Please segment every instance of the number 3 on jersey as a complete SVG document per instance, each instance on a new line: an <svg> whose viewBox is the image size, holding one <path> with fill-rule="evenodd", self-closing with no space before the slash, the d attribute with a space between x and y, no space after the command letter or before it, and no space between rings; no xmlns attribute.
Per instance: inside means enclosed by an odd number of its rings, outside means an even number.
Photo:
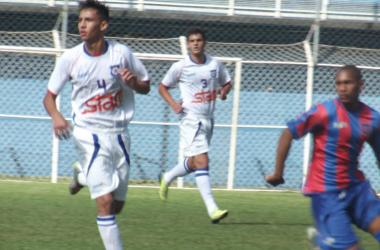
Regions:
<svg viewBox="0 0 380 250"><path fill-rule="evenodd" d="M201 79L202 88L207 88L208 83L207 80L208 79Z"/></svg>

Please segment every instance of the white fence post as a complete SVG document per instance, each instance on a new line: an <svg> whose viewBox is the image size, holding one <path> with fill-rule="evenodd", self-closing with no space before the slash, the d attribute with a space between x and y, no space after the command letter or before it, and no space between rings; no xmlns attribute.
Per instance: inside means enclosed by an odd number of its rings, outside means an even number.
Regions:
<svg viewBox="0 0 380 250"><path fill-rule="evenodd" d="M280 18L281 16L281 12L282 0L276 0L275 5L275 12L274 17L276 18Z"/></svg>
<svg viewBox="0 0 380 250"><path fill-rule="evenodd" d="M137 6L137 10L140 11L144 11L144 0L138 0Z"/></svg>
<svg viewBox="0 0 380 250"><path fill-rule="evenodd" d="M66 48L67 33L68 27L68 10L69 12L68 5L68 1L70 0L65 0L62 13L62 36L61 45L57 48Z"/></svg>
<svg viewBox="0 0 380 250"><path fill-rule="evenodd" d="M319 0L322 1L320 6L320 19L322 20L326 20L328 17L328 10L329 0Z"/></svg>
<svg viewBox="0 0 380 250"><path fill-rule="evenodd" d="M53 183L57 183L58 181L58 173L59 153L59 140L55 135L53 130L52 135L52 156L51 177L51 182ZM57 30L53 30L52 32L54 44L55 48L60 49L61 49L61 41L59 36L59 32ZM56 101L57 109L60 110L60 96L57 96ZM56 60L58 60L59 56L56 56Z"/></svg>
<svg viewBox="0 0 380 250"><path fill-rule="evenodd" d="M235 172L236 164L237 139L237 132L239 114L240 96L242 65L242 61L236 61L235 68L235 75L233 85L234 90L233 95L233 108L232 112L231 131L230 144L229 161L228 172L227 185L227 189L233 189L234 185Z"/></svg>
<svg viewBox="0 0 380 250"><path fill-rule="evenodd" d="M182 36L180 36L179 39L181 50L182 55L185 57L188 53L187 48L187 44L186 37ZM179 135L179 140L178 159L178 163L182 163L184 159L183 154L183 147L184 143ZM177 177L177 187L179 188L183 188L184 186L183 177L179 177L178 179Z"/></svg>
<svg viewBox="0 0 380 250"><path fill-rule="evenodd" d="M314 72L314 65L315 65L313 57L311 48L310 43L309 41L304 41L304 46L307 62L307 77L305 105L305 109L308 110L311 108L312 104L313 94ZM304 140L304 144L303 171L303 182L302 180L303 185L305 184L306 176L307 176L310 157L311 149L311 137L308 133Z"/></svg>
<svg viewBox="0 0 380 250"><path fill-rule="evenodd" d="M235 13L235 0L229 0L228 15L229 16L233 16Z"/></svg>
<svg viewBox="0 0 380 250"><path fill-rule="evenodd" d="M55 5L55 0L49 0L47 4L49 7L54 7Z"/></svg>

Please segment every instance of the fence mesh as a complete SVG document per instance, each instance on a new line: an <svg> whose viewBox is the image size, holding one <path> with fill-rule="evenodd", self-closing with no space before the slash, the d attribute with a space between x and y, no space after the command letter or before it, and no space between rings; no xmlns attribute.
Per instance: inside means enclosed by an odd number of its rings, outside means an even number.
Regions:
<svg viewBox="0 0 380 250"><path fill-rule="evenodd" d="M238 125L246 125L237 129L237 158L235 166L234 188L260 188L265 187L262 174L271 172L274 165L275 146L281 129L270 126L283 126L287 120L302 112L305 108L307 68L303 42L283 45L209 42L208 47L209 54L224 57L237 57L243 60L239 106ZM0 178L9 178L49 180L51 173L52 138L50 121L47 117L42 105L42 99L46 90L47 81L53 69L55 61L55 55L36 55L26 54L20 53L1 52L0 57L1 94L5 97L0 99L1 126L0 131L0 155L2 162L0 169ZM178 123L177 118L158 95L157 90L158 85L173 61L151 60L142 60L152 77L152 92L146 96L137 95L135 122L130 127L132 142L132 169L131 178L133 182L146 183L155 182L159 173L175 165L178 157L178 125L160 125L163 123ZM315 68L313 103L323 101L335 95L333 81L336 68L333 64L355 63L364 66L378 67L378 50L347 48L323 45L320 49L320 65ZM216 126L210 154L213 186L226 187L227 183L233 99L234 90L225 102L218 101L216 113ZM113 39L128 44L134 52L181 55L179 39L147 39L118 37ZM25 46L47 48L54 48L52 32L27 33L0 32L0 45ZM288 181L284 188L298 189L302 183L303 141L294 143L287 165L286 177ZM367 84L363 94L363 100L377 109L380 105L378 98L380 92L378 69L365 69L363 74ZM60 142L59 159L59 178L71 177L71 164L77 158L71 141ZM375 188L380 189L379 177L372 154L367 146L361 160L364 171L373 181ZM61 109L66 117L70 117L70 87L68 83L61 95ZM78 36L69 34L67 38L67 46L71 47L79 42ZM233 77L236 63L226 60L226 65ZM195 185L193 176L185 177L185 186ZM10 117L8 115L38 116L34 119ZM159 122L160 124L142 124L138 122ZM176 89L173 95L178 96ZM286 64L275 64L281 62Z"/></svg>

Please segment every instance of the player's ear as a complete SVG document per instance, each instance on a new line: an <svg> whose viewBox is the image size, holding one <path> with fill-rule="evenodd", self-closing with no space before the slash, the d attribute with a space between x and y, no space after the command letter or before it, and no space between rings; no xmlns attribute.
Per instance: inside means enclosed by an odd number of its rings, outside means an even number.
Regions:
<svg viewBox="0 0 380 250"><path fill-rule="evenodd" d="M100 30L103 32L107 30L108 26L109 25L107 21L103 20L102 19L100 26Z"/></svg>

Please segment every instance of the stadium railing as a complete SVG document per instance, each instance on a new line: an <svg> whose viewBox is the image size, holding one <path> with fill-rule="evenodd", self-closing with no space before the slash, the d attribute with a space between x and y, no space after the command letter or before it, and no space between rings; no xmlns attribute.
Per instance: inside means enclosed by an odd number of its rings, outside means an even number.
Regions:
<svg viewBox="0 0 380 250"><path fill-rule="evenodd" d="M380 5L377 1L333 0L264 0L215 0L211 2L204 0L195 0L190 2L186 0L132 0L128 1L122 0L107 0L102 2L104 2L114 9L134 9L140 11L148 10L161 11L199 13L223 15L244 15L263 16L279 18L284 17L314 19L319 15L322 21L328 19L335 20L377 21L380 16ZM65 5L66 0L11 0L0 0L0 3L25 4L32 5L57 6L61 6ZM70 0L66 1L69 6L76 6L79 1Z"/></svg>

